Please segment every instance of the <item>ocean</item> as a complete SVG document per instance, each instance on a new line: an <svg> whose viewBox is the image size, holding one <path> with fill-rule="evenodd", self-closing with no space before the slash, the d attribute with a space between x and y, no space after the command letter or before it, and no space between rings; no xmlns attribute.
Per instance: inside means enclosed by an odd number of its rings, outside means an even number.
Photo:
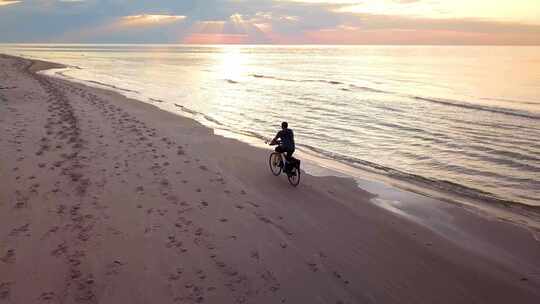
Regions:
<svg viewBox="0 0 540 304"><path fill-rule="evenodd" d="M488 46L212 46L177 45L2 44L0 52L67 64L69 68L55 72L57 76L116 90L129 97L153 104L165 110L192 117L213 128L261 140L273 136L282 121L289 121L299 149L361 169L477 200L540 206L540 47Z"/></svg>

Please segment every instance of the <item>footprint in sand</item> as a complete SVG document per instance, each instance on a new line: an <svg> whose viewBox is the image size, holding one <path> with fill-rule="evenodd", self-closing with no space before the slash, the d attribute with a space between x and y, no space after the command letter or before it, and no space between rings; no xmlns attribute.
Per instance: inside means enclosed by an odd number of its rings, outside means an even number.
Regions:
<svg viewBox="0 0 540 304"><path fill-rule="evenodd" d="M176 236L169 236L168 238L168 242L166 243L166 247L169 248L178 248L182 247L182 241L178 241L176 238Z"/></svg>
<svg viewBox="0 0 540 304"><path fill-rule="evenodd" d="M66 253L68 249L68 248L65 243L62 243L58 245L56 249L54 249L51 253L52 256L57 257L58 257Z"/></svg>
<svg viewBox="0 0 540 304"><path fill-rule="evenodd" d="M272 292L277 292L281 287L281 286L274 274L274 273L269 270L264 270L260 275L260 276L263 280L265 282L266 288L267 288Z"/></svg>
<svg viewBox="0 0 540 304"><path fill-rule="evenodd" d="M106 266L107 272L106 270L106 275L110 276L111 275L115 275L119 274L121 270L121 266L125 265L121 262L122 261L116 260L111 263L110 263Z"/></svg>
<svg viewBox="0 0 540 304"><path fill-rule="evenodd" d="M12 230L9 235L10 236L20 236L21 234L25 234L26 236L30 236L30 234L25 232L28 232L29 228L28 229L29 225L30 224L26 224L22 226L21 227L12 229Z"/></svg>
<svg viewBox="0 0 540 304"><path fill-rule="evenodd" d="M178 205L179 201L179 198L175 195L168 195L166 199L172 204Z"/></svg>
<svg viewBox="0 0 540 304"><path fill-rule="evenodd" d="M197 277L201 280L207 279L205 278L207 277L203 270L197 270L196 273Z"/></svg>
<svg viewBox="0 0 540 304"><path fill-rule="evenodd" d="M312 262L307 262L308 267L309 267L312 272L317 272L318 270L317 264Z"/></svg>
<svg viewBox="0 0 540 304"><path fill-rule="evenodd" d="M256 208L257 208L261 207L257 204L253 202L249 201L246 202Z"/></svg>
<svg viewBox="0 0 540 304"><path fill-rule="evenodd" d="M250 257L255 259L257 260L261 259L260 258L258 251L254 250L250 252Z"/></svg>
<svg viewBox="0 0 540 304"><path fill-rule="evenodd" d="M0 261L6 263L6 264L10 264L14 263L16 258L15 255L15 250L13 249L9 249L4 255L4 256L0 258Z"/></svg>
<svg viewBox="0 0 540 304"><path fill-rule="evenodd" d="M170 274L168 278L168 281L175 281L179 280L183 272L184 271L180 268L177 268L175 272Z"/></svg>
<svg viewBox="0 0 540 304"><path fill-rule="evenodd" d="M0 282L0 300L2 300L9 299L11 288L12 282Z"/></svg>
<svg viewBox="0 0 540 304"><path fill-rule="evenodd" d="M199 236L203 234L203 229L201 228L197 228L194 233L196 236Z"/></svg>
<svg viewBox="0 0 540 304"><path fill-rule="evenodd" d="M349 283L349 281L344 279L342 275L336 271L334 271L333 274L337 279L341 281L345 284L348 285Z"/></svg>
<svg viewBox="0 0 540 304"><path fill-rule="evenodd" d="M17 196L14 208L19 209L26 207L28 204L29 198L25 196L24 196L18 191L16 192Z"/></svg>
<svg viewBox="0 0 540 304"><path fill-rule="evenodd" d="M41 238L41 240L43 240L50 236L51 234L56 233L59 229L59 227L58 226L54 226L48 230Z"/></svg>
<svg viewBox="0 0 540 304"><path fill-rule="evenodd" d="M55 293L53 292L43 292L38 299L43 302L51 302L57 298Z"/></svg>
<svg viewBox="0 0 540 304"><path fill-rule="evenodd" d="M64 205L58 205L56 213L59 214L64 214L66 209L66 206ZM54 190L53 191L54 193Z"/></svg>

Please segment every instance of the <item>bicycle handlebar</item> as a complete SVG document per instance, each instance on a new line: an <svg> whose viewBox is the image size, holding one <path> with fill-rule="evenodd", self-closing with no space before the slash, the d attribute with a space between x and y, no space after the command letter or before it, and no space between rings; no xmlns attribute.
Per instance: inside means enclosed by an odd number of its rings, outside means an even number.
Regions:
<svg viewBox="0 0 540 304"><path fill-rule="evenodd" d="M282 142L278 140L276 141L274 142L276 143L271 143L273 142L269 140L265 140L265 143L271 145L269 146L280 145L281 143Z"/></svg>

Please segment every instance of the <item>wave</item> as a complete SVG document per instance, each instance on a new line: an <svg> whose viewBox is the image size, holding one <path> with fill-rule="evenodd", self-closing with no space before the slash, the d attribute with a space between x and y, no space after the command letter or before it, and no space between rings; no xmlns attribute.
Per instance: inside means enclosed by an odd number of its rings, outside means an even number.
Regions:
<svg viewBox="0 0 540 304"><path fill-rule="evenodd" d="M533 119L540 119L540 115L524 111L499 107L488 106L452 100L446 99L421 97L421 96L408 95L408 97L418 100L434 103L450 106L452 106L474 110L484 111L501 114ZM309 82L324 83L332 85L346 85L338 89L349 92L356 91L363 91L382 94L395 94L395 92L387 91L375 88L364 86L360 86L353 84L348 84L338 81L323 79L298 79L282 78L268 75L258 74L251 74L252 77L269 79L292 82ZM538 103L528 102L518 102L534 105L538 105ZM514 100L505 100L509 102Z"/></svg>
<svg viewBox="0 0 540 304"><path fill-rule="evenodd" d="M174 106L178 107L183 111L190 114L195 115L199 114L199 112L195 111L192 110L181 105L175 103Z"/></svg>
<svg viewBox="0 0 540 304"><path fill-rule="evenodd" d="M188 108L182 105L181 105L174 103L174 107L175 106L179 108L184 112L188 113L194 116L198 116L202 117L206 120L215 124L215 125L224 126L224 124L218 120L208 115L201 112L196 111Z"/></svg>
<svg viewBox="0 0 540 304"><path fill-rule="evenodd" d="M358 169L370 171L387 176L393 179L406 182L429 189L440 191L444 193L456 195L460 197L471 199L482 202L501 205L507 207L511 205L519 206L522 208L530 208L531 210L540 211L540 207L523 204L519 202L506 199L486 191L445 180L437 179L406 172L364 160L331 152L308 145L303 144L300 148L305 148L319 155L344 163L348 164Z"/></svg>
<svg viewBox="0 0 540 304"><path fill-rule="evenodd" d="M540 115L536 115L528 112L498 107L487 106L469 103L451 100L446 99L430 98L423 97L417 96L408 96L414 99L418 100L450 106L458 107L468 109L488 112L520 117L538 120L540 120Z"/></svg>
<svg viewBox="0 0 540 304"><path fill-rule="evenodd" d="M65 72L67 71L63 70L65 71L58 71L54 73L64 78L74 80L80 81L88 83L97 84L97 85L106 87L121 91L140 94L140 92L138 91L124 88L114 85L106 83L93 80L90 80L78 78L68 75ZM81 69L83 69L82 68L75 66L71 66L68 68Z"/></svg>
<svg viewBox="0 0 540 304"><path fill-rule="evenodd" d="M407 172L372 162L345 155L314 147L303 143L299 148L311 151L317 155L350 165L358 169L369 171L384 175L396 180L398 180L428 189L435 190L465 198L488 203L497 204L503 206L518 205L524 208L531 208L535 210L540 208L532 206L500 197L492 193L479 189L450 181L432 178ZM226 131L262 140L267 140L267 137L254 131L243 130L239 130L227 125L208 115L190 109L178 104L173 104L183 111L195 116L201 117L213 123Z"/></svg>
<svg viewBox="0 0 540 304"><path fill-rule="evenodd" d="M516 103L526 105L533 105L540 106L540 102L527 101L523 100L514 99L502 98L480 98L483 100L499 101L506 102Z"/></svg>
<svg viewBox="0 0 540 304"><path fill-rule="evenodd" d="M330 84L335 85L345 84L339 81L330 80L318 79L295 79L283 78L259 74L251 74L252 77L259 78L273 79L276 80L292 82L317 82Z"/></svg>
<svg viewBox="0 0 540 304"><path fill-rule="evenodd" d="M410 183L473 199L506 205L510 203L524 204L517 201L514 202L485 191L449 181L431 178L402 171L375 163L306 145L302 145L299 147L310 150L323 157L327 157L360 169L376 171L392 178L406 181ZM480 111L484 111L533 119L540 119L539 115L502 108L485 106L450 100L406 95L417 100ZM173 104L184 112L197 117L199 121L207 121L210 127L220 128L235 133L263 140L267 137L255 132L239 130L234 126L222 122L209 115L190 109L180 104ZM355 90L386 94L397 94L374 88L345 83L326 79L305 79L301 80L287 79L257 74L253 74L252 77L259 78L265 78L295 82L310 82L325 83L338 89ZM141 94L140 92L97 81L81 79L85 82L91 83L121 91ZM505 165L538 173L538 167L525 165L520 162L504 162ZM422 133L420 129L407 126L385 123L388 127L401 129L415 133ZM521 159L520 155L505 151L509 155L502 155L511 158ZM494 158L488 159L493 162L500 161L501 155L494 155ZM165 102L163 100L148 97L148 100L155 102ZM231 79L223 79L229 83L234 84L239 83ZM58 74L68 78L74 78L60 72Z"/></svg>
<svg viewBox="0 0 540 304"><path fill-rule="evenodd" d="M369 91L369 92L387 94L392 94L393 92L381 90L369 87L361 86L359 86L352 84L351 83L350 88L353 89L365 91Z"/></svg>
<svg viewBox="0 0 540 304"><path fill-rule="evenodd" d="M140 92L135 90L128 89L116 86L116 85L109 84L97 81L91 80L84 80L84 81L92 83L111 88L122 91L135 93L140 94Z"/></svg>
<svg viewBox="0 0 540 304"><path fill-rule="evenodd" d="M371 92L373 93L392 94L392 92L382 90L374 88L364 86L360 86L353 84L349 84L339 81L323 79L296 79L282 78L273 76L258 74L251 74L252 77L257 78L261 78L277 80L282 81L292 82L313 83L324 83L332 85L346 85L339 90L346 91L353 91L358 90Z"/></svg>

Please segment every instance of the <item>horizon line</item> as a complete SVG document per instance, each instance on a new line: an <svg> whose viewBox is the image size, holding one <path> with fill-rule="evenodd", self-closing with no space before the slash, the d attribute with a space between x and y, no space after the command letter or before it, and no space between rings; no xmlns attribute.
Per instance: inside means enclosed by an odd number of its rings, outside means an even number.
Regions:
<svg viewBox="0 0 540 304"><path fill-rule="evenodd" d="M525 44L527 43L519 44L448 44L444 43L436 44L362 44L345 43L341 44L307 43L283 43L279 44L273 43L233 43L211 44L180 43L164 42L157 43L155 42L83 42L0 42L0 45L174 45L197 46L540 46L540 44Z"/></svg>

